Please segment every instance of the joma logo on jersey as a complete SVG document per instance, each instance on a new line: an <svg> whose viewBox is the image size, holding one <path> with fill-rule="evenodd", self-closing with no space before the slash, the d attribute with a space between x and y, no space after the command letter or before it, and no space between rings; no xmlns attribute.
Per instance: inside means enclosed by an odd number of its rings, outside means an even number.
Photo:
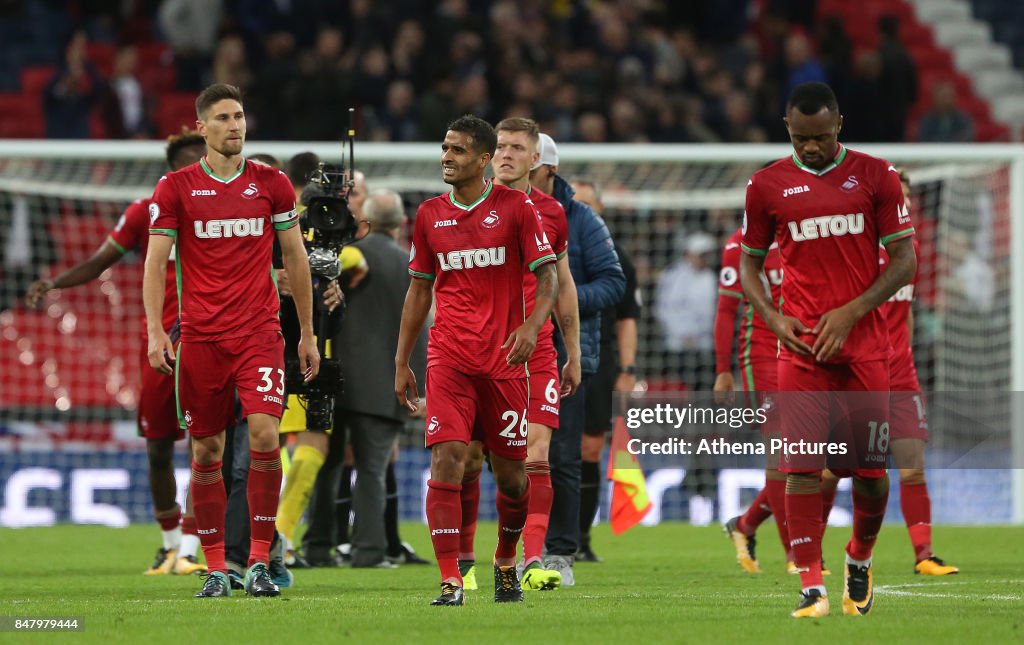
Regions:
<svg viewBox="0 0 1024 645"><path fill-rule="evenodd" d="M210 189L194 189L190 192L192 197L201 196L217 196L216 190Z"/></svg>
<svg viewBox="0 0 1024 645"><path fill-rule="evenodd" d="M800 186L790 187L783 190L783 198L788 197L794 195L810 192L810 187L807 185Z"/></svg>
<svg viewBox="0 0 1024 645"><path fill-rule="evenodd" d="M210 220L205 222L199 221L194 222L196 238L204 239L212 239L253 236L258 237L263 235L263 228L264 220L260 218L240 218L236 219Z"/></svg>
<svg viewBox="0 0 1024 645"><path fill-rule="evenodd" d="M480 268L503 265L506 260L506 251L504 246L494 248L462 250L458 251L451 251L446 254L438 252L437 257L441 267L444 271Z"/></svg>
<svg viewBox="0 0 1024 645"><path fill-rule="evenodd" d="M454 219L447 219L445 220L439 220L434 223L434 229L445 227L456 226L458 222Z"/></svg>
<svg viewBox="0 0 1024 645"><path fill-rule="evenodd" d="M822 216L804 219L798 223L792 221L788 223L792 239L797 242L850 234L860 234L864 232L864 213Z"/></svg>

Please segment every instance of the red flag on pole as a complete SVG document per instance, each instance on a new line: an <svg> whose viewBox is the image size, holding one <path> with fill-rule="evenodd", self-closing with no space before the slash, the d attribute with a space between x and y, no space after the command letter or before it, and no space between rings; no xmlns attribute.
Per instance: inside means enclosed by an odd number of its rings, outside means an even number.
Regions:
<svg viewBox="0 0 1024 645"><path fill-rule="evenodd" d="M622 416L617 416L615 420L606 478L614 483L610 507L610 523L614 534L618 535L640 522L646 515L652 506L647 494L645 477L636 456L630 453L627 448L630 436Z"/></svg>

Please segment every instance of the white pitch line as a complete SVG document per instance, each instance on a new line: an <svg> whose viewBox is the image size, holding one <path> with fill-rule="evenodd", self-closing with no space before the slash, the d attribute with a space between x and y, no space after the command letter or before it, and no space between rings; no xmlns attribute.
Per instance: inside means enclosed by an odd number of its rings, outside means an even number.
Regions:
<svg viewBox="0 0 1024 645"><path fill-rule="evenodd" d="M948 599L963 599L1016 602L1024 600L1021 595L1009 594L942 593L931 593L915 591L907 591L903 588L912 587L932 587L940 585L956 585L969 584L965 582L937 582L930 584L913 583L915 584L875 586L875 591L881 595L901 597L935 598Z"/></svg>

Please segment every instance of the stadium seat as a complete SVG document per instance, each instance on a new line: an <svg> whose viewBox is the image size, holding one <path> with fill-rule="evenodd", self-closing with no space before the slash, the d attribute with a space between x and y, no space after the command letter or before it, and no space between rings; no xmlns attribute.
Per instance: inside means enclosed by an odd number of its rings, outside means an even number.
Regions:
<svg viewBox="0 0 1024 645"><path fill-rule="evenodd" d="M1004 125L989 121L985 123L975 124L975 139L981 142L1004 142L1010 140L1010 129Z"/></svg>
<svg viewBox="0 0 1024 645"><path fill-rule="evenodd" d="M156 67L168 67L172 66L173 60L173 54L166 44L159 42L145 42L136 44L136 49L139 67L143 69L150 69Z"/></svg>
<svg viewBox="0 0 1024 645"><path fill-rule="evenodd" d="M42 66L33 66L25 67L21 72L21 88L23 93L30 96L37 96L41 95L56 72L56 67L51 65L46 65Z"/></svg>
<svg viewBox="0 0 1024 645"><path fill-rule="evenodd" d="M164 96L173 91L176 84L176 72L174 66L151 66L149 67L140 67L137 77L146 95L154 97L159 97L157 103L163 100Z"/></svg>
<svg viewBox="0 0 1024 645"><path fill-rule="evenodd" d="M40 101L38 97L15 94L0 94L0 138L40 138L44 136L45 126Z"/></svg>
<svg viewBox="0 0 1024 645"><path fill-rule="evenodd" d="M163 95L155 109L155 122L158 130L157 135L162 138L179 132L182 126L193 128L196 120L195 103L195 95L191 93L182 93L176 92Z"/></svg>
<svg viewBox="0 0 1024 645"><path fill-rule="evenodd" d="M95 42L91 42L86 45L86 59L94 65L101 75L108 78L112 75L116 50L115 46L109 43Z"/></svg>

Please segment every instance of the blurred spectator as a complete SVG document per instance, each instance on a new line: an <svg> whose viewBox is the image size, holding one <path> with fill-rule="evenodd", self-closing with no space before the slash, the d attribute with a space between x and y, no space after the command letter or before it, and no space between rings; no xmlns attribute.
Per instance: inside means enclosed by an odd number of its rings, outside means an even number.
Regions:
<svg viewBox="0 0 1024 645"><path fill-rule="evenodd" d="M434 79L428 73L429 65L427 56L423 56L423 49L425 42L425 34L418 22L414 20L405 20L398 27L391 49L391 63L396 75L412 83L417 93L422 94Z"/></svg>
<svg viewBox="0 0 1024 645"><path fill-rule="evenodd" d="M783 98L788 97L795 86L811 81L828 82L824 69L814 56L811 43L805 33L800 30L791 34L785 41L785 56L787 75Z"/></svg>
<svg viewBox="0 0 1024 645"><path fill-rule="evenodd" d="M43 104L46 126L46 134L47 138L68 139L87 139L90 135L90 114L99 101L105 88L105 83L93 65L87 61L85 56L86 36L84 32L78 30L70 38L64 50L64 59L45 89L43 96Z"/></svg>
<svg viewBox="0 0 1024 645"><path fill-rule="evenodd" d="M251 84L252 76L248 62L244 42L239 35L228 35L218 40L212 62L211 77L203 84L222 83L233 85L246 91Z"/></svg>
<svg viewBox="0 0 1024 645"><path fill-rule="evenodd" d="M882 91L886 101L886 111L882 114L884 131L882 141L900 142L904 140L907 117L911 108L917 99L917 76L915 63L899 38L899 19L895 16L889 15L879 18L878 27L880 38L879 50L882 68Z"/></svg>
<svg viewBox="0 0 1024 645"><path fill-rule="evenodd" d="M806 28L810 29L815 22L817 5L819 4L818 0L766 0L764 3L767 11L773 11L791 23L797 25L801 25Z"/></svg>
<svg viewBox="0 0 1024 645"><path fill-rule="evenodd" d="M299 73L295 58L296 39L289 31L277 31L268 35L264 41L266 54L263 62L256 66L249 92L246 97L246 108L250 115L249 130L265 140L282 140L288 138L288 120L279 117L287 112L290 106L288 88Z"/></svg>
<svg viewBox="0 0 1024 645"><path fill-rule="evenodd" d="M713 341L714 312L717 299L717 287L716 276L710 265L710 255L717 247L714 237L706 233L700 232L677 238L677 246L683 255L664 270L658 281L655 297L655 314L662 329L665 349L677 356L677 374L693 391L711 391L714 376Z"/></svg>
<svg viewBox="0 0 1024 645"><path fill-rule="evenodd" d="M945 241L949 274L944 282L945 289L942 294L945 307L966 309L985 314L992 310L995 300L997 282L995 278L995 272L990 264L979 251L978 239L964 231L952 230Z"/></svg>
<svg viewBox="0 0 1024 645"><path fill-rule="evenodd" d="M840 105L846 105L848 84L853 60L853 46L844 28L842 19L837 15L831 15L818 25L817 40L821 61L830 85L833 89Z"/></svg>
<svg viewBox="0 0 1024 645"><path fill-rule="evenodd" d="M864 51L857 57L856 68L848 86L849 90L847 101L843 105L843 140L854 142L874 142L887 140L886 113L890 108L882 83L882 64L880 55L875 51Z"/></svg>
<svg viewBox="0 0 1024 645"><path fill-rule="evenodd" d="M195 91L201 89L204 70L208 67L215 44L223 10L221 0L162 0L159 9L158 19L161 31L174 53L177 76L177 86L180 91Z"/></svg>
<svg viewBox="0 0 1024 645"><path fill-rule="evenodd" d="M156 135L155 129L147 114L147 105L142 88L136 74L137 54L135 46L126 46L118 49L114 61L113 75L109 84L110 88L103 106L103 116L107 137L112 138L150 138Z"/></svg>
<svg viewBox="0 0 1024 645"><path fill-rule="evenodd" d="M381 46L373 46L364 52L359 61L359 67L355 74L353 87L355 91L353 97L355 103L369 106L383 105L388 95L389 81L389 60L387 52Z"/></svg>
<svg viewBox="0 0 1024 645"><path fill-rule="evenodd" d="M374 137L379 140L404 141L417 141L421 139L419 132L419 126L416 112L414 88L410 82L405 80L397 80L388 85L385 109L378 118L378 126L383 136Z"/></svg>
<svg viewBox="0 0 1024 645"><path fill-rule="evenodd" d="M933 103L931 108L921 119L918 126L917 139L922 142L969 142L974 140L974 128L972 119L968 114L956 107L955 102L956 95L954 85L946 80L933 86Z"/></svg>
<svg viewBox="0 0 1024 645"><path fill-rule="evenodd" d="M266 88L266 91L285 91L289 94L291 102L287 113L303 114L303 118L291 120L288 138L304 140L332 140L340 137L346 124L347 112L343 107L351 103L351 90L353 81L352 58L345 55L343 35L339 28L327 26L320 30L313 49L304 51L299 55L298 75L288 83L287 88ZM283 120L284 115L279 114L271 117Z"/></svg>
<svg viewBox="0 0 1024 645"><path fill-rule="evenodd" d="M850 93L852 45L839 17L815 22L815 0L691 0L682 4L615 0L543 3L508 0L442 0L436 3L303 0L154 0L112 3L92 0L72 3L66 21L81 21L102 42L140 43L140 77L147 88L161 88L164 75L149 77L154 51L141 45L163 37L173 54L178 89L191 92L216 79L246 88L251 131L262 139L334 139L344 126L344 107L355 106L369 136L380 141L441 138L447 123L464 112L475 112L493 121L508 115L531 116L561 139L576 141L736 141L787 140L779 115L790 88L803 81L827 79L841 97ZM891 18L880 21L883 96L896 96L897 107L883 115L881 139L900 138L913 89L913 66L894 36L899 27ZM4 88L18 83L17 69L0 79ZM120 127L107 127L114 136L134 136ZM301 112L303 119L287 120L279 115Z"/></svg>
<svg viewBox="0 0 1024 645"><path fill-rule="evenodd" d="M613 100L609 108L610 119L609 120L612 140L618 142L637 143L649 141L644 129L645 119L640 109L634 101L629 98L622 96Z"/></svg>
<svg viewBox="0 0 1024 645"><path fill-rule="evenodd" d="M585 112L578 117L576 127L579 140L588 143L604 143L608 141L607 136L607 123L605 118L602 114L595 112Z"/></svg>

